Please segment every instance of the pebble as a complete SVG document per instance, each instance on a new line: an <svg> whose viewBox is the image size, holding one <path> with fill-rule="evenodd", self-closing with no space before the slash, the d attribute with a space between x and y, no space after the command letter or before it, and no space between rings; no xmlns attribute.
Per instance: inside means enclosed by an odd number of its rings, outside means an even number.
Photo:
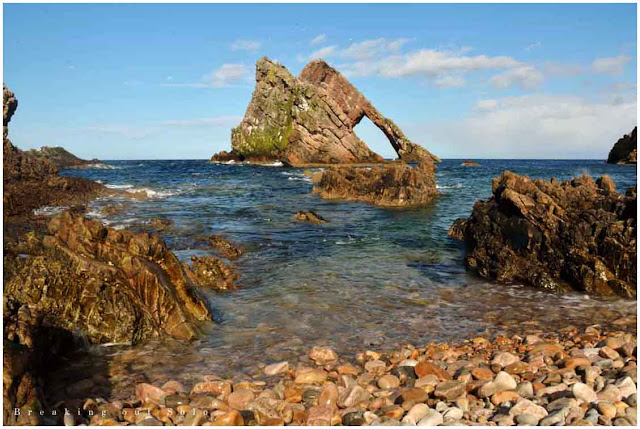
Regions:
<svg viewBox="0 0 640 429"><path fill-rule="evenodd" d="M307 368L303 368L296 371L296 374L294 382L297 384L316 384L323 383L326 379L328 375L326 371L318 369Z"/></svg>
<svg viewBox="0 0 640 429"><path fill-rule="evenodd" d="M309 353L310 359L314 361L318 365L323 366L329 363L334 362L338 360L338 355L333 349L326 347L313 347Z"/></svg>
<svg viewBox="0 0 640 429"><path fill-rule="evenodd" d="M269 376L273 376L285 373L289 371L289 362L286 361L275 363L265 366L263 370L264 374Z"/></svg>
<svg viewBox="0 0 640 429"><path fill-rule="evenodd" d="M437 384L434 394L437 397L446 399L448 401L452 401L466 393L466 383L458 380L454 380L450 381L447 381Z"/></svg>
<svg viewBox="0 0 640 429"><path fill-rule="evenodd" d="M610 402L604 401L600 401L597 405L597 409L599 413L607 417L611 418L615 418L617 414L617 409L615 405Z"/></svg>
<svg viewBox="0 0 640 429"><path fill-rule="evenodd" d="M407 423L411 425L416 425L420 420L426 416L429 411L429 406L423 403L419 403L414 405L413 405L406 415L401 421L403 423Z"/></svg>
<svg viewBox="0 0 640 429"><path fill-rule="evenodd" d="M620 391L614 384L609 384L602 389L602 390L597 393L597 399L600 401L606 401L614 403L622 400L622 395Z"/></svg>
<svg viewBox="0 0 640 429"><path fill-rule="evenodd" d="M431 362L421 361L413 368L419 379L428 375L434 375L439 378L440 381L446 381L452 379L451 375L445 370L437 365Z"/></svg>
<svg viewBox="0 0 640 429"><path fill-rule="evenodd" d="M417 426L437 426L445 422L444 421L443 417L440 413L433 409L428 409L426 416L421 419L417 424Z"/></svg>
<svg viewBox="0 0 640 429"><path fill-rule="evenodd" d="M380 388L383 389L391 389L396 388L400 386L400 382L399 378L394 375L392 375L388 374L383 376L379 378L377 383Z"/></svg>
<svg viewBox="0 0 640 429"><path fill-rule="evenodd" d="M494 356L491 362L492 365L498 365L503 368L520 361L520 358L508 352L497 352Z"/></svg>
<svg viewBox="0 0 640 429"><path fill-rule="evenodd" d="M583 401L588 404L589 403L595 402L598 400L598 396L594 390L586 384L582 383L575 383L572 387L572 392L575 398L579 399Z"/></svg>
<svg viewBox="0 0 640 429"><path fill-rule="evenodd" d="M238 410L246 409L246 407L249 403L255 399L255 395L252 390L246 389L238 389L233 392L229 395L227 400L229 407Z"/></svg>

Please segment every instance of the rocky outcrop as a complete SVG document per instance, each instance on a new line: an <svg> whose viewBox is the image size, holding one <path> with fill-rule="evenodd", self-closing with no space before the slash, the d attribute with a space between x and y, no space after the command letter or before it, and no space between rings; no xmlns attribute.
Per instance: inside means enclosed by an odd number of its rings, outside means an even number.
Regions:
<svg viewBox="0 0 640 429"><path fill-rule="evenodd" d="M452 226L449 233L452 237L465 240L467 248L466 265L483 277L509 283L524 283L546 289L563 291L571 289L591 294L636 297L637 250L636 245L636 187L630 188L624 195L617 193L613 182L609 176L603 176L595 182L587 175L561 183L554 179L549 180L533 179L506 171L493 181L493 196L487 201L476 201L470 219L458 219Z"/></svg>
<svg viewBox="0 0 640 429"><path fill-rule="evenodd" d="M295 220L302 222L306 222L314 224L321 224L329 222L327 219L313 211L299 211L293 216Z"/></svg>
<svg viewBox="0 0 640 429"><path fill-rule="evenodd" d="M408 162L427 161L437 161L437 157L410 141L393 121L385 117L337 71L322 60L314 60L303 69L298 79L280 64L263 57L256 65L256 86L242 123L232 130L232 151L214 155L212 161L227 162L231 160L268 161L279 160L291 165L325 164L379 163L385 161L365 145L354 132L354 127L366 116L386 135L400 158Z"/></svg>
<svg viewBox="0 0 640 429"><path fill-rule="evenodd" d="M108 191L101 185L85 179L59 176L55 165L47 159L36 157L15 147L8 138L8 125L17 108L18 103L14 94L3 86L3 217L22 216L29 214L36 208L48 205L71 205L88 200Z"/></svg>
<svg viewBox="0 0 640 429"><path fill-rule="evenodd" d="M631 133L624 136L618 140L611 150L608 156L607 163L614 164L633 165L637 165L637 127L635 127Z"/></svg>
<svg viewBox="0 0 640 429"><path fill-rule="evenodd" d="M135 343L146 338L167 335L180 339L194 339L197 335L196 321L211 320L211 313L187 276L188 267L181 264L158 235L143 233L135 234L129 231L104 227L100 222L66 212L50 220L47 234L40 238L35 238L6 253L4 286L5 294L45 315L49 325L82 336L92 343L117 342Z"/></svg>
<svg viewBox="0 0 640 429"><path fill-rule="evenodd" d="M100 160L95 159L89 160L80 159L63 148L61 147L50 147L44 146L37 150L35 149L27 151L26 153L36 158L46 159L52 162L58 169L62 169L85 168L89 166L102 164Z"/></svg>
<svg viewBox="0 0 640 429"><path fill-rule="evenodd" d="M362 201L382 206L416 206L428 204L440 193L436 190L435 171L435 165L431 162L425 162L413 167L401 162L397 162L371 168L343 167L331 167L324 171L313 191L323 198Z"/></svg>

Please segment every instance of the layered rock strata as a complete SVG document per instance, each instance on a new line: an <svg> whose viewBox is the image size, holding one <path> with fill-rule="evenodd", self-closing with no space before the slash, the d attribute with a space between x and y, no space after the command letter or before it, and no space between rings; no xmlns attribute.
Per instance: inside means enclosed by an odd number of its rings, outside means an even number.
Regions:
<svg viewBox="0 0 640 429"><path fill-rule="evenodd" d="M256 86L242 123L232 130L232 151L214 155L212 161L222 162L237 161L250 161L259 162L279 160L290 165L376 163L384 162L383 158L372 151L355 134L354 127L366 116L385 134L400 158L408 162L428 161L438 161L437 157L410 141L393 121L385 117L341 74L322 60L314 60L303 69L299 78L294 77L283 65L262 57L256 64Z"/></svg>
<svg viewBox="0 0 640 429"><path fill-rule="evenodd" d="M523 283L551 290L573 290L600 295L636 296L637 251L636 234L637 213L636 206L636 187L628 189L625 194L618 193L611 178L605 175L595 181L586 175L567 181L532 179L506 171L499 177L494 179L491 198L487 201L477 201L469 219L457 219L449 231L450 236L464 240L467 247L466 266L483 277L509 283Z"/></svg>
<svg viewBox="0 0 640 429"><path fill-rule="evenodd" d="M345 167L331 167L324 171L312 192L324 198L368 202L376 205L393 207L412 206L418 206L430 203L439 193L436 188L435 171L435 165L431 162L424 162L414 167L401 162L397 162L371 168Z"/></svg>

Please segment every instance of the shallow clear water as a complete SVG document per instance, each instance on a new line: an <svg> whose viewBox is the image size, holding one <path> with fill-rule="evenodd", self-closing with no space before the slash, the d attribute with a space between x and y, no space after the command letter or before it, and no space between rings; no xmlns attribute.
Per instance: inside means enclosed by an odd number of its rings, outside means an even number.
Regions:
<svg viewBox="0 0 640 429"><path fill-rule="evenodd" d="M218 232L249 250L235 265L240 276L238 291L222 294L205 290L218 322L204 327L208 334L196 343L153 342L137 347L94 347L56 375L57 381L67 383L98 367L108 368L112 397L128 396L137 380L160 382L175 377L187 382L204 374L248 376L259 372L256 364L287 359L294 360L314 344L332 345L342 355L369 348L388 348L405 343L422 344L436 340L454 340L526 326L586 325L609 322L620 317L636 314L636 301L613 299L596 301L579 294L558 295L518 285L507 286L488 282L464 272L462 243L447 238L447 229L456 218L469 215L475 200L489 198L492 179L506 169L533 177L567 179L587 173L595 177L605 173L611 175L620 191L637 183L636 168L593 161L478 160L479 168L461 167L461 160L445 160L438 166L437 181L442 195L428 207L417 209L387 209L360 203L327 201L309 193L313 187L303 169L240 165L214 165L204 161L110 161L114 169L69 170L63 174L82 176L128 191L146 189L151 198L140 201L105 199L94 202L89 213L111 225L139 227L153 217L171 218L174 226L161 233L172 250L186 263L191 255L212 253L205 237ZM313 210L331 221L326 225L314 225L296 222L292 216L297 210ZM100 212L103 206L123 203L123 210L107 217Z"/></svg>

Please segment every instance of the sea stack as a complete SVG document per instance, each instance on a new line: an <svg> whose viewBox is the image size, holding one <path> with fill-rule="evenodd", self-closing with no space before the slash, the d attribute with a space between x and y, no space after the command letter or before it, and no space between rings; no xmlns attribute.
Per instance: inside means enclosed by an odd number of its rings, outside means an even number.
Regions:
<svg viewBox="0 0 640 429"><path fill-rule="evenodd" d="M635 127L631 133L624 136L617 141L609 153L607 163L625 165L637 165L637 127Z"/></svg>
<svg viewBox="0 0 640 429"><path fill-rule="evenodd" d="M605 175L595 181L587 175L563 182L530 178L507 171L493 181L493 196L487 201L476 201L470 218L456 220L448 233L451 237L464 240L467 247L466 266L483 277L507 283L524 283L546 289L559 291L574 290L596 295L619 295L625 297L635 297L637 265L636 234L637 215L636 204L636 187L629 188L625 194L618 193L611 178Z"/></svg>
<svg viewBox="0 0 640 429"><path fill-rule="evenodd" d="M400 158L407 162L416 162L424 160L435 161L440 160L420 146L410 141L393 121L385 117L341 74L322 60L314 60L305 67L297 79L284 66L267 58L261 58L256 65L256 87L242 122L232 130L232 152L220 152L211 159L215 162L244 161L257 162L281 161L289 165L328 164L346 164L381 163L385 160L370 149L354 132L354 127L366 116L385 134Z"/></svg>

